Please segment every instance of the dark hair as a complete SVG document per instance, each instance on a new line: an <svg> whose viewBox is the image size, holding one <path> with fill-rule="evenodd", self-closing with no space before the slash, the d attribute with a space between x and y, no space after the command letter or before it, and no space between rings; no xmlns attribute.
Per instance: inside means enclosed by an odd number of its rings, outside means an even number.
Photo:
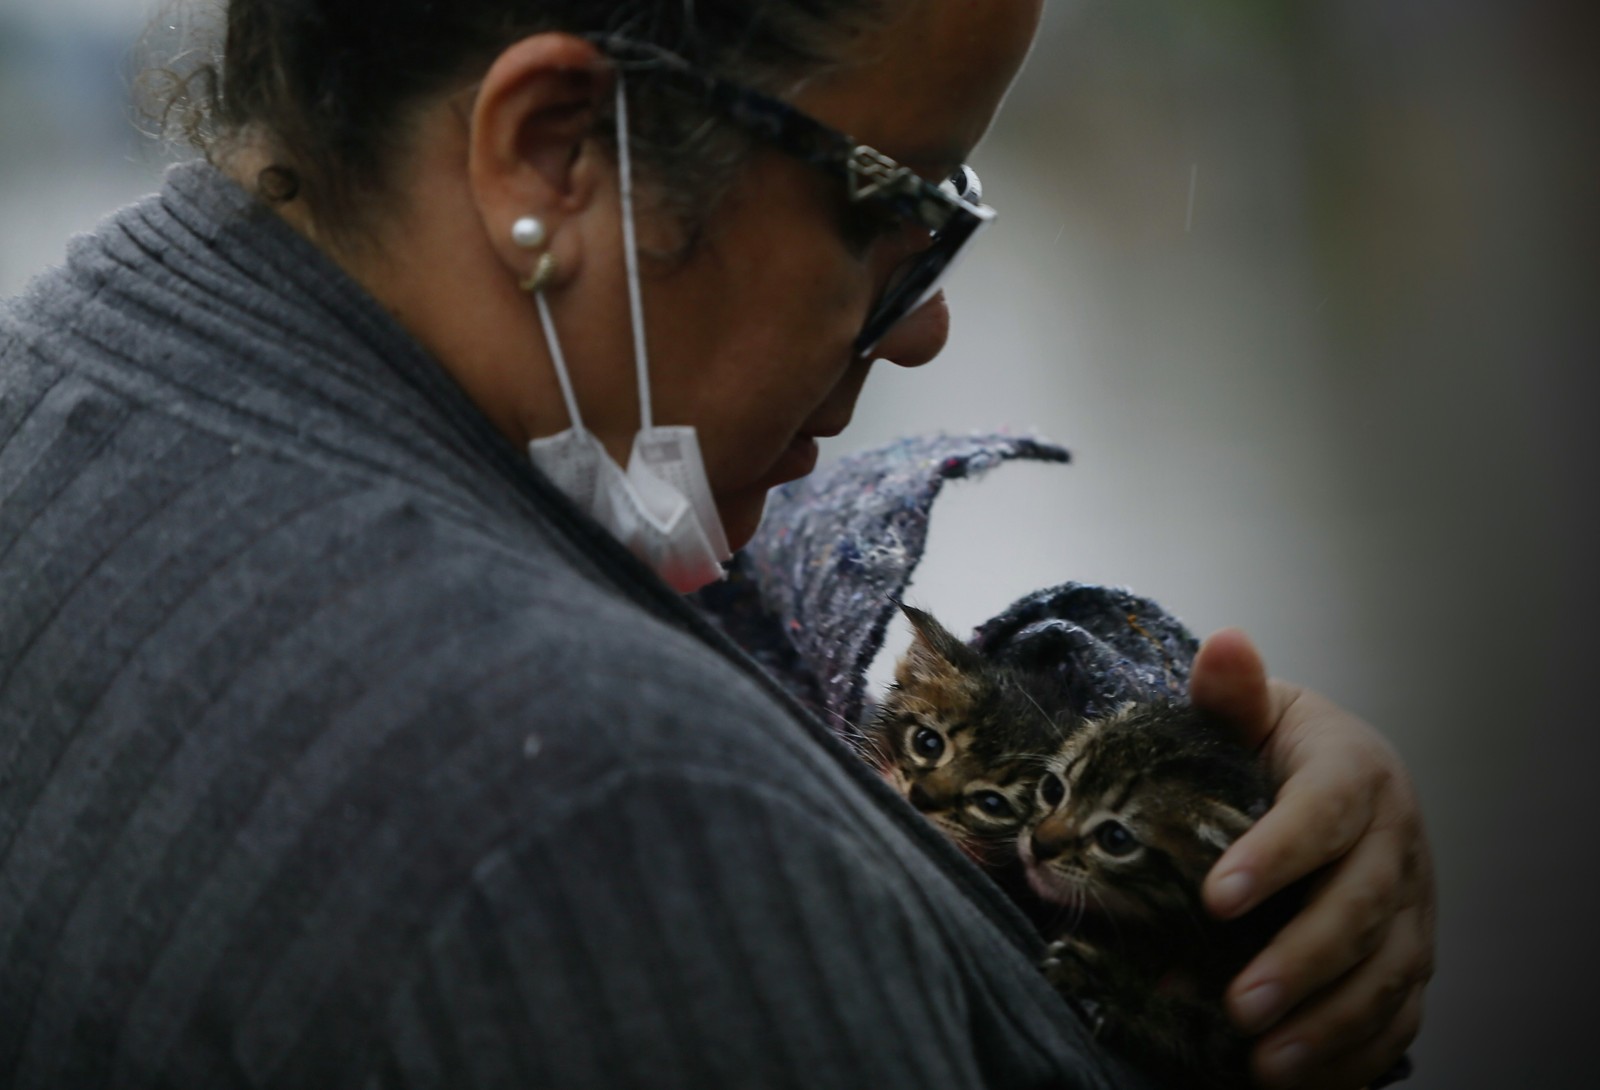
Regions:
<svg viewBox="0 0 1600 1090"><path fill-rule="evenodd" d="M667 48L707 70L772 93L842 58L853 39L871 29L898 0L228 0L220 49L207 50L164 98L164 129L175 127L214 162L244 138L263 140L273 162L258 178L259 195L271 203L302 199L320 228L335 237L358 237L372 224L371 210L391 195L387 184L413 108L458 83L468 84L499 52L523 36L546 31L617 34ZM642 170L656 178L655 197L688 231L688 243L705 211L725 187L748 148L744 137L669 95L639 94L639 79L630 79L631 143Z"/></svg>

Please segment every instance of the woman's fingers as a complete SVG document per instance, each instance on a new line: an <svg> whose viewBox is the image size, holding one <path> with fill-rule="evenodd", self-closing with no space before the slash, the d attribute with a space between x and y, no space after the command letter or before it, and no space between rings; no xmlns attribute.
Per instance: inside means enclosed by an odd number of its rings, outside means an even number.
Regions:
<svg viewBox="0 0 1600 1090"><path fill-rule="evenodd" d="M1349 721L1349 716L1311 694L1303 693L1289 704L1271 739L1267 754L1279 775L1286 775L1273 807L1221 857L1208 876L1202 892L1210 911L1228 919L1249 910L1273 893L1343 856L1367 833L1376 815L1376 800L1387 779L1387 766L1366 745L1340 735L1329 711Z"/></svg>
<svg viewBox="0 0 1600 1090"><path fill-rule="evenodd" d="M1355 968L1301 1002L1256 1047L1257 1070L1274 1085L1353 1090L1384 1074L1402 1055L1420 1026L1423 990L1433 974L1434 926L1433 878L1424 835L1413 809L1395 803L1380 805L1380 818L1374 829L1322 885L1310 908L1296 919L1241 976L1241 985L1281 955L1286 991L1296 991L1294 964L1301 965L1308 981L1326 976L1338 963L1368 946L1376 929L1371 921L1390 913L1381 938L1370 954L1356 957ZM1381 892L1387 887L1395 890L1392 902ZM1317 933L1324 925L1333 927L1332 933ZM1246 994L1242 987L1229 996Z"/></svg>
<svg viewBox="0 0 1600 1090"><path fill-rule="evenodd" d="M1197 657L1190 690L1195 703L1227 718L1243 737L1259 745L1281 787L1272 808L1218 860L1202 889L1209 910L1223 918L1240 915L1294 882L1316 875L1308 902L1229 987L1229 1014L1249 1033L1271 1028L1254 1053L1258 1073L1272 1084L1353 1090L1386 1073L1416 1034L1433 955L1433 884L1428 847L1415 794L1398 755L1370 726L1314 693L1265 678L1259 657L1243 634L1228 631L1212 638Z"/></svg>
<svg viewBox="0 0 1600 1090"><path fill-rule="evenodd" d="M1341 1003L1339 1013L1326 1012L1326 1025L1336 1028L1318 1044L1316 1027L1286 1026L1257 1045L1251 1061L1258 1080L1267 1087L1295 1087L1299 1090L1353 1090L1370 1085L1395 1068L1420 1029L1424 998L1424 982L1409 983L1396 996L1385 992L1372 1001L1375 1011L1364 1011L1357 1002Z"/></svg>
<svg viewBox="0 0 1600 1090"><path fill-rule="evenodd" d="M1245 1033L1262 1033L1293 1007L1342 978L1384 946L1394 930L1403 895L1400 862L1402 852L1392 831L1376 830L1340 861L1317 885L1307 904L1239 975L1228 990L1229 1011Z"/></svg>
<svg viewBox="0 0 1600 1090"><path fill-rule="evenodd" d="M1195 705L1204 708L1227 721L1248 745L1258 747L1281 717L1281 709L1273 707L1274 691L1270 688L1264 662L1251 641L1240 629L1225 629L1214 634L1205 641L1197 654L1191 671L1190 698Z"/></svg>

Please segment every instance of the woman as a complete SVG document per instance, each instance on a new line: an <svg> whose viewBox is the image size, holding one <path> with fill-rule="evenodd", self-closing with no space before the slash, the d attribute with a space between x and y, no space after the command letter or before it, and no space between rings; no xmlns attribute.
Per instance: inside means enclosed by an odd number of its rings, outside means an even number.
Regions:
<svg viewBox="0 0 1600 1090"><path fill-rule="evenodd" d="M999 894L678 598L754 532L768 488L809 471L818 438L844 429L873 358L915 367L940 351L948 319L930 279L986 214L962 168L1030 45L1039 0L841 0L385 3L233 0L217 99L206 119L216 163L175 170L161 196L121 213L5 312L0 395L0 1067L14 1086L1133 1085L1033 970L1039 944ZM1193 692L1265 744L1287 782L1275 809L1217 865L1206 894L1228 916L1321 866L1327 873L1309 907L1236 981L1229 1000L1269 1083L1353 1088L1385 1072L1415 1033L1432 944L1427 848L1403 767L1372 730L1311 694L1267 680L1249 642L1228 632L1201 652Z"/></svg>

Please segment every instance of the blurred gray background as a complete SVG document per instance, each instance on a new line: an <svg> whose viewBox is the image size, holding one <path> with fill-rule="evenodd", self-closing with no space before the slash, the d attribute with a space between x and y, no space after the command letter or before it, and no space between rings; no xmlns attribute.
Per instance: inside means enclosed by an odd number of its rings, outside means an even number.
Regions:
<svg viewBox="0 0 1600 1090"><path fill-rule="evenodd" d="M1414 1087L1593 1087L1596 895L1594 650L1596 441L1589 374L1600 355L1595 312L1600 181L1592 16L1585 6L1462 0L1050 0L1040 42L998 126L975 160L1001 218L956 275L951 292L957 331L942 359L914 373L884 366L869 385L852 431L829 447L830 457L912 431L1015 428L1061 440L1078 456L1073 467L1014 466L946 493L912 596L956 628L972 627L1027 591L1071 579L1128 585L1163 602L1201 632L1241 624L1259 640L1275 673L1321 689L1383 728L1410 762L1431 823L1441 882L1440 956ZM129 120L130 47L156 9L138 0L0 0L0 297L61 256L67 236L158 184L163 154Z"/></svg>

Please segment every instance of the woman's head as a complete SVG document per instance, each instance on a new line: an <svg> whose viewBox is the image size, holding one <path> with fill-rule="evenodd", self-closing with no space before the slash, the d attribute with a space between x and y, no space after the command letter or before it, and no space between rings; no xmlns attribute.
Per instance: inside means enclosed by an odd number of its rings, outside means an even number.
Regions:
<svg viewBox="0 0 1600 1090"><path fill-rule="evenodd" d="M509 44L537 33L616 34L668 48L699 66L761 89L779 90L836 62L852 44L907 0L452 0L229 0L221 57L189 83L189 132L199 145L221 158L244 139L271 147L272 167L259 178L262 195L270 200L298 199L319 222L324 236L353 241L392 192L392 173L404 156L416 110L441 94L472 83ZM635 153L659 184L655 190L689 232L728 179L748 141L707 113L674 100L645 98L634 106Z"/></svg>
<svg viewBox="0 0 1600 1090"><path fill-rule="evenodd" d="M226 164L243 183L297 176L278 204L287 218L323 245L432 351L503 434L519 444L569 425L533 300L518 288L536 259L511 236L518 219L538 217L557 272L545 290L586 425L624 462L640 422L624 263L612 106L619 70L587 34L600 29L672 49L697 69L768 92L935 181L948 177L980 139L1029 45L1042 0L705 0L444 4L233 0L218 112ZM655 423L697 427L713 494L735 548L755 530L767 488L810 470L817 438L846 425L871 363L854 350L868 313L909 255L928 244L926 233L895 222L862 232L843 180L745 131L629 66L626 84L641 188L640 249L671 258L646 264L644 307ZM902 321L879 342L875 355L907 366L926 362L942 347L947 319L941 297ZM418 12L438 8L438 29Z"/></svg>

